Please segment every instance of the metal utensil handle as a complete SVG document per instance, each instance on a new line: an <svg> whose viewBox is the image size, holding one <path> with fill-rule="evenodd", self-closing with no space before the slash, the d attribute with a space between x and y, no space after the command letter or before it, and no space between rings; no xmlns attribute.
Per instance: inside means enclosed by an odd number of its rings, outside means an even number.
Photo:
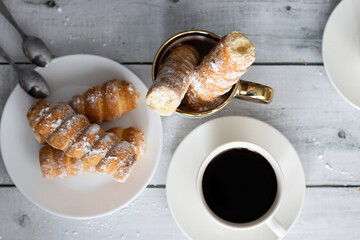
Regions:
<svg viewBox="0 0 360 240"><path fill-rule="evenodd" d="M274 94L274 92L272 88L267 86L256 83L240 80L240 83L236 93L235 96L237 98L248 101L258 103L262 103L267 104L271 102Z"/></svg>
<svg viewBox="0 0 360 240"><path fill-rule="evenodd" d="M14 19L6 7L2 0L0 0L0 13L2 13L2 14L14 27L19 33L23 38L26 35L18 25L16 21Z"/></svg>
<svg viewBox="0 0 360 240"><path fill-rule="evenodd" d="M6 60L8 62L15 68L17 69L17 65L12 60L2 48L0 46L0 56Z"/></svg>

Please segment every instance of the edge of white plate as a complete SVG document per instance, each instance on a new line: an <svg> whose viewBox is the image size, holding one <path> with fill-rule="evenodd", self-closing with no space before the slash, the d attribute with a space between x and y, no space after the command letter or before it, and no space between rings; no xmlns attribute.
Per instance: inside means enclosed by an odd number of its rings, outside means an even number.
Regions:
<svg viewBox="0 0 360 240"><path fill-rule="evenodd" d="M160 122L159 126L161 131L159 138L160 138L159 151L155 165L148 179L139 190L136 194L121 206L108 211L101 214L90 215L85 217L65 215L48 209L42 206L36 202L27 194L22 190L22 188L17 186L15 182L11 179L18 190L29 200L35 205L46 212L61 217L71 219L91 219L103 217L111 214L125 207L140 195L144 190L147 186L150 181L153 177L158 167L161 155L163 144L163 129L162 120L160 116L159 117ZM68 58L76 56L80 57L81 56L98 58L115 63L119 65L128 71L138 79L140 80L141 84L143 84L146 89L148 89L141 79L137 75L127 68L121 64L111 59L104 57L95 55L87 54L74 54L72 55L67 55L59 57L52 59L52 63L58 61L61 59ZM17 84L7 99L3 109L3 114L8 107L8 103L9 99L13 96L15 89L20 88L19 84ZM2 149L2 142L4 141L2 132L0 131L0 145L0 149ZM3 119L4 113L1 117L0 130L3 129ZM9 173L7 166L5 161L3 161L7 173ZM1 150L1 155L3 158L3 154ZM36 70L40 67L36 67L35 70ZM7 175L11 178L10 174Z"/></svg>
<svg viewBox="0 0 360 240"><path fill-rule="evenodd" d="M360 106L357 105L348 99L339 89L333 80L329 70L328 69L326 65L326 59L324 56L325 49L324 46L324 41L328 41L325 39L329 26L331 20L332 21L334 14L334 12L347 0L341 0L333 10L328 19L324 29L322 40L322 56L326 73L329 79L331 84L339 95L348 103L352 106L356 108L358 110L360 110Z"/></svg>

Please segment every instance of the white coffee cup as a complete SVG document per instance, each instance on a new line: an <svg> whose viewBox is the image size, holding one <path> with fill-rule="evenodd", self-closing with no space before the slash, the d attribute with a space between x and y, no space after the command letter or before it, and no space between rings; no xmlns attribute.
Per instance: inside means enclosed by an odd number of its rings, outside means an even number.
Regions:
<svg viewBox="0 0 360 240"><path fill-rule="evenodd" d="M257 227L263 224L265 224L280 238L284 237L286 233L286 230L276 218L275 215L280 205L283 196L284 188L284 179L283 174L279 165L272 155L267 151L263 148L255 144L247 142L238 141L234 141L222 145L216 148L205 158L200 167L198 171L197 178L197 193L199 201L207 215L217 223L225 227L238 230L243 230L252 229ZM214 214L207 204L204 197L202 187L202 181L204 173L209 163L219 154L227 150L236 148L241 148L256 152L261 155L269 162L273 169L277 180L277 191L275 199L272 205L268 211L263 215L259 218L253 221L244 223L235 223L227 221Z"/></svg>

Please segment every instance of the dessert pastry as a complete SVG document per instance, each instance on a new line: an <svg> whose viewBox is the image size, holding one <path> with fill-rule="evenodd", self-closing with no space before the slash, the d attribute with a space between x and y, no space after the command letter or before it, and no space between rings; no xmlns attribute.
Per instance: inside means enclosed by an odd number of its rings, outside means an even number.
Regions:
<svg viewBox="0 0 360 240"><path fill-rule="evenodd" d="M108 151L120 141L118 137L113 133L105 133L103 129L97 124L90 124L88 119L83 115L74 113L70 106L66 104L62 104L52 103L45 100L40 100L30 107L28 114L27 114L29 122L37 139L44 140L51 146L56 149L64 151L67 156L72 157L81 158L84 163L95 166L105 157ZM41 111L43 116L37 116ZM35 123L34 119L41 119ZM42 110L48 108L47 112Z"/></svg>
<svg viewBox="0 0 360 240"><path fill-rule="evenodd" d="M97 171L112 175L117 181L124 182L127 178L131 172L138 158L143 155L145 149L144 134L142 130L134 127L130 127L125 129L120 127L116 127L111 129L107 131L113 133L120 138L121 142L111 149L106 156L96 167ZM126 158L122 157L121 159L125 159L127 160L116 161L117 156L129 156ZM128 145L130 145L132 150L135 152L135 155L130 151Z"/></svg>
<svg viewBox="0 0 360 240"><path fill-rule="evenodd" d="M108 130L107 132L111 132L118 136L121 140L126 141L130 143L134 149L137 157L141 156L144 154L145 150L144 138L144 134L142 130L138 128L132 127L126 128L116 127Z"/></svg>
<svg viewBox="0 0 360 240"><path fill-rule="evenodd" d="M90 149L101 137L105 135L105 133L103 129L97 124L92 124L84 131L82 133L75 141L66 151L68 155L76 158L80 158L90 151Z"/></svg>
<svg viewBox="0 0 360 240"><path fill-rule="evenodd" d="M181 45L172 50L160 68L155 81L147 93L146 102L150 109L163 116L168 116L174 113L176 109L180 104L190 84L195 67L199 64L200 58L198 51L192 46L184 44L186 45Z"/></svg>
<svg viewBox="0 0 360 240"><path fill-rule="evenodd" d="M41 132L42 126L39 128L35 128L35 132L40 132L38 133L46 138L46 142L51 146L58 149L65 151L69 148L75 143L78 136L82 135L83 131L90 127L89 120L83 115L78 114L74 114L67 117L58 117L56 121L53 120L53 122L61 122L62 124L57 125L56 123L54 127L52 122L48 122L50 126L48 131L46 133ZM49 115L56 116L56 110L59 108L55 108ZM72 157L76 157L70 154L66 154ZM39 124L40 126L42 122ZM57 118L52 118L55 119Z"/></svg>
<svg viewBox="0 0 360 240"><path fill-rule="evenodd" d="M136 163L137 159L144 154L145 149L144 134L142 130L134 127L130 127L125 129L117 127L118 128L113 128L107 131L113 133L117 135L122 140L127 142L131 145L135 152L135 157L133 162L127 161L129 162L124 161L120 162L120 166L111 174L116 180L121 182L125 181L131 172L135 163ZM106 160L97 166L97 170L106 172L108 168L106 165Z"/></svg>
<svg viewBox="0 0 360 240"><path fill-rule="evenodd" d="M47 179L62 179L71 176L79 175L85 172L93 172L97 169L93 166L90 166L82 162L82 160L78 158L73 158L68 156L62 151L54 148L48 145L45 145L40 149L39 154L40 166L42 173L43 177Z"/></svg>
<svg viewBox="0 0 360 240"><path fill-rule="evenodd" d="M52 130L62 124L64 119L71 115L76 114L68 105L64 104L54 104L48 101L44 100L39 100L33 104L28 112L27 116L30 127L31 127L36 138L40 143L46 143L46 139L43 135L48 135Z"/></svg>
<svg viewBox="0 0 360 240"><path fill-rule="evenodd" d="M122 148L118 147L113 147L107 154L99 164L99 168L86 164L79 158L68 157L62 150L55 149L48 145L45 146L40 149L39 156L41 170L44 178L51 179L61 179L70 176L79 175L85 172L95 172L97 168L98 168L100 172L104 172L113 176L118 181L124 182L129 175L137 160L143 153L138 149L144 149L144 133L139 129L132 127L124 129L120 127L116 127L107 131L115 133L121 142L119 144L123 143ZM128 144L132 146L128 148Z"/></svg>
<svg viewBox="0 0 360 240"><path fill-rule="evenodd" d="M81 157L82 161L87 164L95 166L99 164L99 163L106 155L110 150L112 148L118 143L120 142L120 140L115 134L111 133L105 133L104 135L100 136L98 141L96 141L86 153L85 155ZM67 151L66 154L68 155Z"/></svg>
<svg viewBox="0 0 360 240"><path fill-rule="evenodd" d="M245 36L238 32L234 31L233 32L221 38L221 39L218 43L202 61L196 69L193 79L186 94L185 95L184 102L189 109L200 111L207 110L217 105L222 98L248 69L251 64L255 61L256 53L253 43Z"/></svg>
<svg viewBox="0 0 360 240"><path fill-rule="evenodd" d="M124 182L129 175L131 170L135 163L137 159L135 152L131 144L125 141L120 141L113 146L102 159L96 167L97 172L102 172L113 176L116 180L120 182Z"/></svg>
<svg viewBox="0 0 360 240"><path fill-rule="evenodd" d="M85 92L74 96L69 102L69 104L73 109L76 113L85 115L91 123L98 123L115 119L119 117L123 114L135 108L136 108L138 101L140 97L137 91L133 88L132 84L128 83L124 81L114 79L104 83L100 86L96 86L91 88Z"/></svg>

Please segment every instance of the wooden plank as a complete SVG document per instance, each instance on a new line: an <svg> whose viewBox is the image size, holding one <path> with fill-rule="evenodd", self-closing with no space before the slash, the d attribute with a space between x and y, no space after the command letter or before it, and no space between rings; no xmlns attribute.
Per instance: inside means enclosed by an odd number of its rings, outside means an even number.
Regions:
<svg viewBox="0 0 360 240"><path fill-rule="evenodd" d="M146 189L143 194L126 208L115 213L109 216L91 220L70 220L54 216L37 207L30 202L15 188L0 188L0 239L6 240L9 239L17 240L30 239L57 239L60 237L66 239L143 239L186 239L170 215L167 205L165 195L165 189Z"/></svg>
<svg viewBox="0 0 360 240"><path fill-rule="evenodd" d="M165 189L147 189L132 203L128 207L109 216L91 220L69 220L49 214L31 203L15 188L0 188L0 239L57 239L61 236L66 239L186 239L172 218L167 205L165 194ZM360 191L356 188L324 188L318 189L310 188L307 192L304 208L298 221L285 239L290 240L310 239L325 240L346 240L359 239L360 235L360 206L358 202Z"/></svg>
<svg viewBox="0 0 360 240"><path fill-rule="evenodd" d="M298 221L285 240L300 239L319 239L336 240L341 239L343 240L360 239L360 228L358 227L360 223L360 208L359 206L360 188L311 188L306 191L306 197L303 210Z"/></svg>
<svg viewBox="0 0 360 240"><path fill-rule="evenodd" d="M164 41L175 33L192 29L205 29L221 35L227 34L233 30L241 31L251 39L257 48L257 62L322 62L321 51L321 40L324 27L330 13L340 0L304 0L300 1L286 0L233 1L199 0L195 2L191 0L155 0L150 2L145 0L127 1L108 0L104 1L95 1L79 0L75 1L55 0L56 6L47 4L45 0L5 0L5 3L26 32L39 36L46 42L54 55L59 56L76 53L87 53L100 55L112 58L122 62L151 62L157 50ZM0 17L0 37L0 41L4 48L18 61L27 61L22 54L20 37L6 20Z"/></svg>
<svg viewBox="0 0 360 240"><path fill-rule="evenodd" d="M175 149L188 133L196 127L205 122L218 117L234 115L247 116L259 119L270 124L282 132L292 143L299 154L303 164L308 185L321 185L326 184L335 185L360 184L360 172L355 169L360 169L360 141L358 137L360 133L360 128L358 124L360 113L339 96L328 80L323 67L319 66L254 66L243 78L269 85L275 89L275 96L273 102L269 105L254 104L234 99L226 108L210 117L201 119L189 119L177 115L162 118L165 132L163 149L160 164L150 184L165 184L168 166ZM151 83L151 65L126 65L144 81L148 87ZM0 66L0 83L5 84L8 92L13 85L7 86L7 81L14 76L8 66ZM10 179L6 174L2 166L0 166L0 184L10 183ZM9 93L5 91L0 97L0 107L4 105L6 97Z"/></svg>

